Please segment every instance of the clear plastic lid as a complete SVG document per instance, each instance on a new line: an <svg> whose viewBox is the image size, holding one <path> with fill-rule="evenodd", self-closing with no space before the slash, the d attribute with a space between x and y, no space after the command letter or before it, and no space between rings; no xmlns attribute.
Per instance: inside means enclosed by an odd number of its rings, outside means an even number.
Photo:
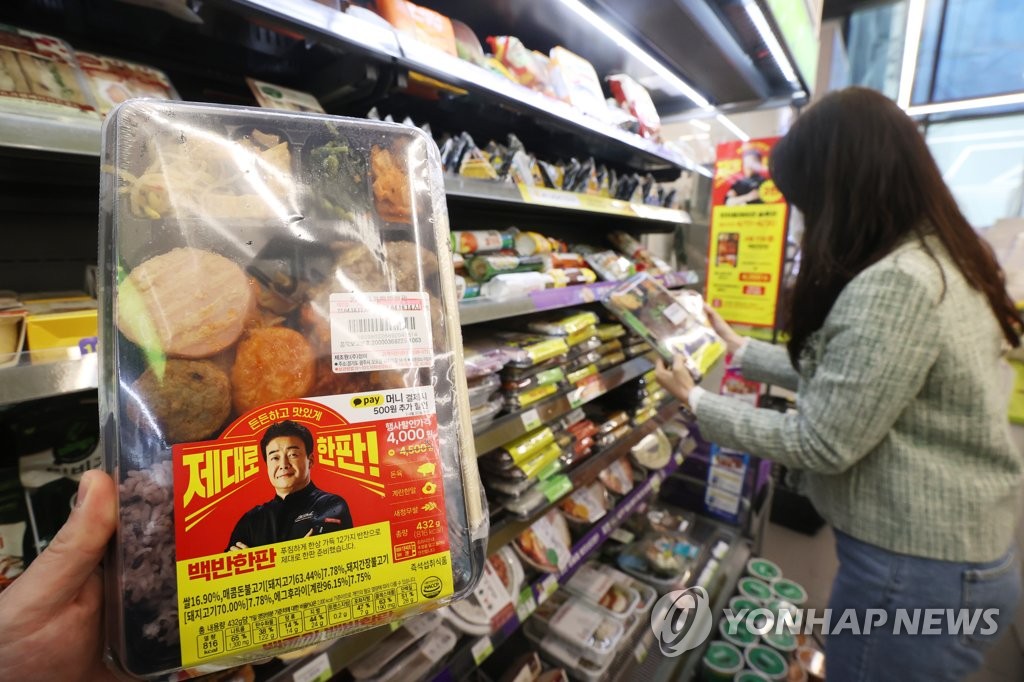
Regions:
<svg viewBox="0 0 1024 682"><path fill-rule="evenodd" d="M116 661L131 674L153 677L179 669L234 665L410 615L468 594L481 572L487 527L471 432L440 164L435 144L416 128L375 122L234 107L134 100L116 107L105 123L101 193L101 415L106 466L119 483L119 529L107 564L108 644Z"/></svg>

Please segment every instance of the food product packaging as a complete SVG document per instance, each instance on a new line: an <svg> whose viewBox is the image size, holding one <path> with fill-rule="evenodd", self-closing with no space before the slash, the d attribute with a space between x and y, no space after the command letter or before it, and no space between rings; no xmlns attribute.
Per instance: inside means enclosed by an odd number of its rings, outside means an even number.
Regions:
<svg viewBox="0 0 1024 682"><path fill-rule="evenodd" d="M696 382L704 375L725 352L725 345L712 328L697 301L683 303L647 273L640 273L607 292L601 299L606 307L634 332L650 343L669 364L679 354Z"/></svg>
<svg viewBox="0 0 1024 682"><path fill-rule="evenodd" d="M554 287L554 279L550 274L538 272L518 272L512 273L497 274L488 281L479 286L480 296L497 301L508 300L527 296L532 293Z"/></svg>
<svg viewBox="0 0 1024 682"><path fill-rule="evenodd" d="M566 475L553 475L546 479L535 482L528 489L518 496L511 498L504 498L500 500L502 507L521 519L527 519L570 492L573 486L572 482Z"/></svg>
<svg viewBox="0 0 1024 682"><path fill-rule="evenodd" d="M599 320L596 314L590 311L586 311L564 316L530 322L527 326L529 330L539 334L568 337L596 325Z"/></svg>
<svg viewBox="0 0 1024 682"><path fill-rule="evenodd" d="M133 100L116 107L104 125L100 227L101 316L100 407L105 467L117 480L119 526L106 563L108 646L115 661L130 674L153 678L184 668L203 670L236 665L412 615L468 595L481 572L488 526L474 454L451 261L434 255L445 250L448 231L439 156L434 142L418 129L385 123L223 106ZM436 630L432 649L450 649L448 638Z"/></svg>
<svg viewBox="0 0 1024 682"><path fill-rule="evenodd" d="M571 594L586 600L595 608L617 619L624 620L631 616L640 600L640 594L624 581L617 580L615 575L602 570L596 563L592 562L581 567L565 585L564 589Z"/></svg>
<svg viewBox="0 0 1024 682"><path fill-rule="evenodd" d="M353 678L361 680L379 675L393 660L433 630L440 626L443 620L441 614L435 611L426 613L408 620L382 641L347 667Z"/></svg>
<svg viewBox="0 0 1024 682"><path fill-rule="evenodd" d="M139 97L167 100L180 99L169 79L162 71L148 66L101 55L84 52L76 52L75 56L89 84L101 115L106 115L118 104L128 99Z"/></svg>
<svg viewBox="0 0 1024 682"><path fill-rule="evenodd" d="M671 459L672 449L668 438L660 428L647 435L631 448L630 453L634 461L639 465L648 469L655 470L665 468Z"/></svg>
<svg viewBox="0 0 1024 682"><path fill-rule="evenodd" d="M500 332L494 335L503 345L503 349L509 357L509 366L523 368L532 367L552 359L565 355L568 351L568 345L564 339L548 337L540 335L515 332Z"/></svg>
<svg viewBox="0 0 1024 682"><path fill-rule="evenodd" d="M513 249L518 231L513 228L505 231L489 230L465 231L452 231L450 240L453 252L457 254L473 254Z"/></svg>
<svg viewBox="0 0 1024 682"><path fill-rule="evenodd" d="M564 517L556 510L551 510L518 536L513 543L513 548L523 561L537 570L550 573L557 572L566 567L571 557L571 537L568 525Z"/></svg>
<svg viewBox="0 0 1024 682"><path fill-rule="evenodd" d="M430 9L404 0L376 0L378 11L396 30L413 38L420 42L431 46L457 57L458 53L454 29L449 18Z"/></svg>
<svg viewBox="0 0 1024 682"><path fill-rule="evenodd" d="M492 423L497 415L504 408L504 399L499 395L482 406L471 411L471 421L474 432L482 430Z"/></svg>
<svg viewBox="0 0 1024 682"><path fill-rule="evenodd" d="M98 118L96 102L72 49L67 43L57 38L0 24L0 110L34 116L43 116L49 118Z"/></svg>
<svg viewBox="0 0 1024 682"><path fill-rule="evenodd" d="M529 272L539 272L543 266L543 259L539 256L493 255L477 255L467 260L467 271L472 278L483 283L488 281L497 275L502 274Z"/></svg>
<svg viewBox="0 0 1024 682"><path fill-rule="evenodd" d="M641 136L658 139L661 129L661 122L660 117L647 89L625 74L615 74L607 77L610 88L617 102L632 114L639 122Z"/></svg>
<svg viewBox="0 0 1024 682"><path fill-rule="evenodd" d="M523 86L545 93L553 93L549 77L549 69L546 58L542 55L526 48L520 40L513 36L488 36L487 41L495 56L507 70L514 80Z"/></svg>
<svg viewBox="0 0 1024 682"><path fill-rule="evenodd" d="M594 68L587 60L560 46L555 46L550 52L551 81L557 96L582 111L601 120L606 120L608 109L600 81Z"/></svg>
<svg viewBox="0 0 1024 682"><path fill-rule="evenodd" d="M469 380L468 385L468 392L470 409L476 409L486 405L501 385L501 380L495 373L478 379Z"/></svg>
<svg viewBox="0 0 1024 682"><path fill-rule="evenodd" d="M485 564L483 573L479 582L469 597L448 607L447 618L455 627L466 634L477 635L486 635L495 630L514 614L514 605L525 577L522 565L512 549L504 547L489 558Z"/></svg>
<svg viewBox="0 0 1024 682"><path fill-rule="evenodd" d="M603 518L611 506L611 501L606 491L600 483L596 482L575 490L571 496L560 503L559 507L569 521L581 524L592 524Z"/></svg>
<svg viewBox="0 0 1024 682"><path fill-rule="evenodd" d="M245 79L257 102L261 107L280 110L323 114L325 112L321 104L312 94L261 81L251 78Z"/></svg>
<svg viewBox="0 0 1024 682"><path fill-rule="evenodd" d="M536 610L529 622L536 621L536 625L526 635L543 633L542 644L558 642L568 652L602 668L611 662L619 646L625 639L626 625L623 620L613 617L604 610L592 604L586 599L569 594L568 591L560 590Z"/></svg>
<svg viewBox="0 0 1024 682"><path fill-rule="evenodd" d="M464 360L467 379L478 379L487 375L500 371L508 361L508 357L499 343L483 338L471 340L467 339L464 345Z"/></svg>

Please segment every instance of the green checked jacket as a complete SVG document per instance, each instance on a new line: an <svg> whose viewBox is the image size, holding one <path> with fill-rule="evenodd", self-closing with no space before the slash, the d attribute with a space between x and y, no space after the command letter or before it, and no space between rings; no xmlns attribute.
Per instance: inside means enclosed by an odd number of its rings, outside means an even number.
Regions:
<svg viewBox="0 0 1024 682"><path fill-rule="evenodd" d="M1005 340L985 297L970 287L936 238L928 238L942 271L917 239L910 240L856 276L843 290L820 330L808 338L797 373L783 347L750 340L740 359L745 377L797 391L797 412L785 415L710 393L700 395L695 415L703 436L719 445L772 459L801 473L801 488L834 527L858 539L895 552L939 560L979 562L998 560L1011 546L1018 517L1024 461L1011 442L1007 417L1009 390L1003 353Z"/></svg>

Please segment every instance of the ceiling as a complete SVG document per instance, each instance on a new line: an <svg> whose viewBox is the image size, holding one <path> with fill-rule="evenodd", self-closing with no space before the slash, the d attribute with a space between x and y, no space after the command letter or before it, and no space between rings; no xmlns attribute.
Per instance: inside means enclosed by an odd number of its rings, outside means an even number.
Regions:
<svg viewBox="0 0 1024 682"><path fill-rule="evenodd" d="M688 82L717 107L793 96L794 90L779 70L742 6L750 0L584 0L590 8ZM559 44L589 60L600 75L626 71L647 87L663 117L695 108L693 102L681 96L669 84L557 0L493 0L470 2L463 0L419 0L423 4L470 26L487 49L486 38L492 35L510 35L518 37L529 48L545 53Z"/></svg>

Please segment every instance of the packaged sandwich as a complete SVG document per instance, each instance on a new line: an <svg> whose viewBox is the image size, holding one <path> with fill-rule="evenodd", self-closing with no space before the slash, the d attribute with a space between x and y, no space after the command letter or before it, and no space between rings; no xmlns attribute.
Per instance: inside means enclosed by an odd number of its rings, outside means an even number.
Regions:
<svg viewBox="0 0 1024 682"><path fill-rule="evenodd" d="M449 236L439 159L435 144L417 128L375 122L235 107L135 100L117 106L105 122L101 199L101 308L100 409L105 467L117 479L119 527L106 563L108 646L118 665L135 676L156 678L183 668L205 670L244 663L411 615L467 595L481 570L487 526L476 467L450 258L437 258Z"/></svg>
<svg viewBox="0 0 1024 682"><path fill-rule="evenodd" d="M105 116L118 104L130 98L141 97L168 100L180 99L167 76L161 71L151 67L106 56L76 51L75 55L86 77L96 101L100 114Z"/></svg>
<svg viewBox="0 0 1024 682"><path fill-rule="evenodd" d="M34 116L53 118L86 118L97 119L98 114L95 100L71 47L65 42L57 38L0 24L0 110Z"/></svg>

